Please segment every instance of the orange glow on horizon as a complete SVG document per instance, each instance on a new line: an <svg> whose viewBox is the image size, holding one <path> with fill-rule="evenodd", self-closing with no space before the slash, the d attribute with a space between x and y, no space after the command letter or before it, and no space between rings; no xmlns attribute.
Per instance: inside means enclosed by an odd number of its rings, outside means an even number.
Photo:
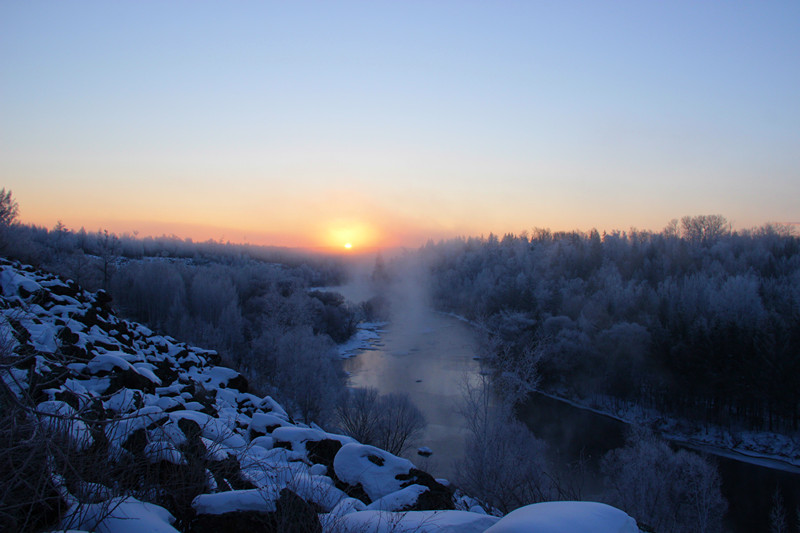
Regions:
<svg viewBox="0 0 800 533"><path fill-rule="evenodd" d="M372 225L360 220L338 220L333 222L327 227L326 231L322 232L323 241L318 244L322 247L344 249L348 252L357 246L361 249L372 248L380 246L384 240L380 231Z"/></svg>

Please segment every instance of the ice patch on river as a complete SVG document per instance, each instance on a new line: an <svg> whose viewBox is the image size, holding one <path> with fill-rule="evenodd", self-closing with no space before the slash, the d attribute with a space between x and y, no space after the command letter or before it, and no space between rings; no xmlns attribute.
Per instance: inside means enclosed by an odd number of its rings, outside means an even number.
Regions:
<svg viewBox="0 0 800 533"><path fill-rule="evenodd" d="M347 341L337 346L338 354L340 358L345 359L353 357L363 350L368 350L375 349L380 340L380 335L383 331L383 327L388 324L385 322L362 322L357 327L356 333Z"/></svg>

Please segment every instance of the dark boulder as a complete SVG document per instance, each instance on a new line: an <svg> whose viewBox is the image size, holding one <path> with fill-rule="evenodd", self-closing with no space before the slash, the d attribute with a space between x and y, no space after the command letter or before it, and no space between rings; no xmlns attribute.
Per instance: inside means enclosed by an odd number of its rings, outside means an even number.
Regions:
<svg viewBox="0 0 800 533"><path fill-rule="evenodd" d="M429 490L420 495L417 502L414 507L408 510L450 510L455 509L453 501L453 490L438 482L429 473L416 469L411 469L408 474L398 474L395 478L403 482L402 487L406 487L414 484L427 487Z"/></svg>
<svg viewBox="0 0 800 533"><path fill-rule="evenodd" d="M324 439L319 441L310 441L306 442L307 457L313 463L325 465L329 470L333 470L333 463L336 453L342 448L342 443L337 440L331 439Z"/></svg>

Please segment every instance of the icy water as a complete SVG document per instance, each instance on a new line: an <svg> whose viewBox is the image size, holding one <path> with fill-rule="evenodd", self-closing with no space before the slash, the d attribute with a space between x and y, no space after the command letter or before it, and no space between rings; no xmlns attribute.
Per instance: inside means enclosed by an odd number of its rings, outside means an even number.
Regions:
<svg viewBox="0 0 800 533"><path fill-rule="evenodd" d="M464 455L464 419L456 410L461 395L460 388L466 376L475 376L479 371L479 364L475 359L475 343L469 326L449 316L431 313L422 320L389 324L381 334L380 344L344 362L343 369L350 373L349 385L353 387L375 387L382 393L406 392L424 415L428 425L417 445L430 447L434 454L427 459L418 455L415 447L406 454L408 458L437 477L454 478L454 460Z"/></svg>
<svg viewBox="0 0 800 533"><path fill-rule="evenodd" d="M428 426L418 445L430 447L434 453L430 458L421 458L413 448L407 455L414 463L438 477L455 478L454 462L464 455L464 438L463 419L455 410L460 397L460 387L467 375L475 377L480 370L476 357L476 342L470 326L450 316L432 313L418 314L415 320L396 322L386 326L377 345L344 362L344 369L350 373L349 385L356 387L376 387L381 393L407 392L426 417ZM537 436L547 442L557 467L566 472L569 464L582 460L586 467L582 486L584 498L589 498L602 487L596 470L600 457L609 450L624 444L625 423L537 394L520 407L518 414ZM800 506L800 475L751 464L729 458L709 455L719 465L724 494L729 501L728 526L735 533L768 531L768 519L772 497L777 486L783 491L788 522L795 523L794 511Z"/></svg>

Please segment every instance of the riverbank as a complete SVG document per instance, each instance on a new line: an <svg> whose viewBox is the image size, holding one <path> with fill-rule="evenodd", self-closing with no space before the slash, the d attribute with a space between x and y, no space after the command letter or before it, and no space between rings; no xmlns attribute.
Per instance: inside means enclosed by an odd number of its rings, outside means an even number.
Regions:
<svg viewBox="0 0 800 533"><path fill-rule="evenodd" d="M535 392L579 408L629 424L639 425L648 427L670 441L683 446L707 453L774 469L800 474L800 432L794 437L774 432L741 430L734 431L718 426L699 423L670 416L653 409L645 408L631 402L623 402L617 399L605 396L597 395L587 399L570 397L565 391L550 391L536 390ZM454 313L440 312L442 314L456 319L476 329L485 330L485 326Z"/></svg>
<svg viewBox="0 0 800 533"><path fill-rule="evenodd" d="M735 433L718 426L710 426L701 427L696 423L667 416L655 410L628 403L622 404L618 401L614 401L615 407L611 406L611 399L598 396L590 399L576 399L540 390L534 393L625 423L645 426L660 434L664 438L679 445L708 453L769 468L800 474L800 442L786 435L769 432L740 431ZM603 400L609 401L607 405L603 406Z"/></svg>

